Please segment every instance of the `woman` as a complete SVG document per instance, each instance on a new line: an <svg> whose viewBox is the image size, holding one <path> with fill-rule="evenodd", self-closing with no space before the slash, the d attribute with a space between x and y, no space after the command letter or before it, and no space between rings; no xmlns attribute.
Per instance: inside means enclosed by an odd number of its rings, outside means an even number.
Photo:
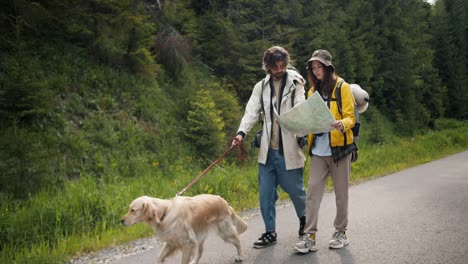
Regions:
<svg viewBox="0 0 468 264"><path fill-rule="evenodd" d="M334 223L335 230L329 243L329 248L341 248L349 244L346 234L348 219L348 192L351 158L351 153L355 148L353 141L353 134L351 130L355 123L354 108L354 100L350 85L337 75L331 61L332 57L327 50L316 50L307 64L308 79L311 85L309 92L309 97L317 90L328 106L336 121L333 125L334 129L330 132L317 134L309 134L307 152L310 156L309 185L306 201L306 222L304 230L305 234L300 242L295 245L295 250L304 253L317 251L315 236L317 229L318 216L320 205L327 181L328 175L332 178L336 200L337 211ZM341 91L341 114L339 109L336 94L337 86Z"/></svg>

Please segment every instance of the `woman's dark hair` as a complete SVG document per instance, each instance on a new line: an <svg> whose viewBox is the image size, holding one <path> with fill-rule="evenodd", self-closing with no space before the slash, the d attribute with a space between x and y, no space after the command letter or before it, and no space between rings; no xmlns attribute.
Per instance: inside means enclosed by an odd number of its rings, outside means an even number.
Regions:
<svg viewBox="0 0 468 264"><path fill-rule="evenodd" d="M273 46L265 51L264 53L262 67L265 71L266 73L270 73L271 68L275 66L278 61L282 61L289 65L290 61L290 57L288 52L283 48L279 46Z"/></svg>
<svg viewBox="0 0 468 264"><path fill-rule="evenodd" d="M315 88L315 90L319 92L322 96L327 96L325 97L331 98L331 97L336 80L336 76L335 69L331 66L325 66L323 63L319 62L322 66L324 70L324 75L323 80L318 80L314 74L313 73L311 65L307 68L308 78L310 85Z"/></svg>

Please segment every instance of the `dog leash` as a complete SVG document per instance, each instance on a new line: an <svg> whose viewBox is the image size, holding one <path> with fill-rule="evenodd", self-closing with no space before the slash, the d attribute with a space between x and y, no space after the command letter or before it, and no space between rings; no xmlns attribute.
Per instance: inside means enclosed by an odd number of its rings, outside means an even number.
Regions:
<svg viewBox="0 0 468 264"><path fill-rule="evenodd" d="M242 154L243 156L242 150L243 152L242 142L238 140L238 139L234 137L233 140L237 141L237 144L233 145L232 145L219 157L213 162L204 170L193 180L185 187L180 191L176 194L176 196L180 196L184 193L191 187L203 176L214 166L222 160L233 148L238 147L239 149L240 154L242 160Z"/></svg>

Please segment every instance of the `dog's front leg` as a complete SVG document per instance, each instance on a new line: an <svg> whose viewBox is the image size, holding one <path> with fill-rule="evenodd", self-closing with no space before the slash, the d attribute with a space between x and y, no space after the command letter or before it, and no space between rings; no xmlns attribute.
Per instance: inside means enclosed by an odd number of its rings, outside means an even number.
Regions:
<svg viewBox="0 0 468 264"><path fill-rule="evenodd" d="M192 258L194 249L193 243L189 241L187 241L188 243L183 246L182 251L182 257L181 264L189 264L189 262ZM192 261L190 264L193 263Z"/></svg>
<svg viewBox="0 0 468 264"><path fill-rule="evenodd" d="M171 255L175 251L175 247L171 246L166 243L165 243L161 251L158 259L158 263L164 263L166 258Z"/></svg>
<svg viewBox="0 0 468 264"><path fill-rule="evenodd" d="M199 244L195 246L194 250L196 253L196 254L193 261L189 264L198 264L199 261L201 257L204 250L204 242L202 239ZM199 250L196 250L197 249Z"/></svg>
<svg viewBox="0 0 468 264"><path fill-rule="evenodd" d="M203 251L203 239L200 243L194 231L191 227L187 227L189 241L191 246L191 249L189 255L189 259L191 259L193 260L189 263L192 264L197 264L201 256L201 251ZM201 244L201 249L200 247Z"/></svg>

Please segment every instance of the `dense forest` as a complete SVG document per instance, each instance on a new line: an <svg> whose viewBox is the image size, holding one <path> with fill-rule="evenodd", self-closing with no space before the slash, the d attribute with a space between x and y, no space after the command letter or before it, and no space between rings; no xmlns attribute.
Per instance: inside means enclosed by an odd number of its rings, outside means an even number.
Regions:
<svg viewBox="0 0 468 264"><path fill-rule="evenodd" d="M23 199L45 188L61 187L64 182L88 175L104 180L110 177L134 177L159 170L168 171L188 157L201 164L220 154L234 134L253 85L264 76L261 65L263 51L273 45L282 45L290 51L295 67L305 75L305 63L316 48L331 51L338 74L351 83L358 83L371 94L371 106L366 114L367 122L373 122L371 140L378 144L382 139L378 124L384 118L392 123L400 136L409 136L432 127L438 118L468 119L467 5L465 0L439 0L432 4L419 0L338 0L334 1L306 0L175 0L171 1L131 0L6 0L0 4L0 194L8 199Z"/></svg>

